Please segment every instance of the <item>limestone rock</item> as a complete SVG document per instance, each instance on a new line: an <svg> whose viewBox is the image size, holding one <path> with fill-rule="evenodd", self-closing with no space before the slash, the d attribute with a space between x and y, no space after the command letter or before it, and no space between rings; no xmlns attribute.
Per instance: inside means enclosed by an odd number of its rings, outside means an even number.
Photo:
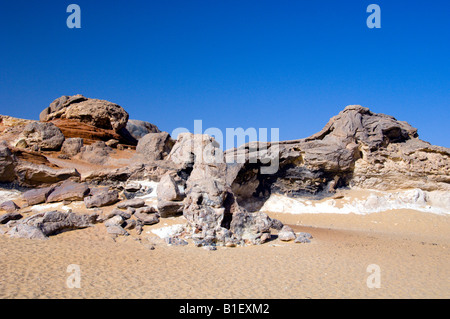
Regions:
<svg viewBox="0 0 450 319"><path fill-rule="evenodd" d="M285 225L278 234L278 238L283 241L288 241L295 240L297 236L296 235L292 228L286 225Z"/></svg>

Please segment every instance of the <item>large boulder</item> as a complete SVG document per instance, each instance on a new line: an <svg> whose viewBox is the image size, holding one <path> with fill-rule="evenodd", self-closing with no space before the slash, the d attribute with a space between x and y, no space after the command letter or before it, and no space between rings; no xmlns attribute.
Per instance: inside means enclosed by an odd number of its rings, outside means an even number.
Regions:
<svg viewBox="0 0 450 319"><path fill-rule="evenodd" d="M31 148L35 150L59 150L63 143L65 138L63 134L60 129L51 123L32 122L26 125L23 130L18 139L16 146L21 147L26 147Z"/></svg>
<svg viewBox="0 0 450 319"><path fill-rule="evenodd" d="M134 139L139 140L146 135L150 133L159 133L161 132L156 125L152 124L151 123L139 120L128 120L126 127L126 129L129 133Z"/></svg>
<svg viewBox="0 0 450 319"><path fill-rule="evenodd" d="M166 158L170 152L175 142L171 139L170 135L166 132L160 132L158 133L150 133L146 135L139 139L136 149L137 152L145 156L146 161L147 160L153 161L158 160L162 160Z"/></svg>
<svg viewBox="0 0 450 319"><path fill-rule="evenodd" d="M57 99L51 103L49 107L42 111L40 115L40 121L47 122L58 118L69 119L74 119L82 123L85 123L103 129L111 129L117 132L123 128L125 128L129 117L128 113L119 105L103 100L87 98L81 95L76 95L74 96L64 96Z"/></svg>

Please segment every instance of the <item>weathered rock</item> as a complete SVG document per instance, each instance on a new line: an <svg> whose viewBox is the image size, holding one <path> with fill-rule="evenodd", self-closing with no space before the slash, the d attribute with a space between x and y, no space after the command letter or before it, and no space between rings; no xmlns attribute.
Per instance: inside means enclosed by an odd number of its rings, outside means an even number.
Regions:
<svg viewBox="0 0 450 319"><path fill-rule="evenodd" d="M179 165L183 169L192 168L195 162L202 163L224 163L223 153L220 149L220 146L215 139L207 135L203 134L182 133L178 135L177 140L170 153L167 159Z"/></svg>
<svg viewBox="0 0 450 319"><path fill-rule="evenodd" d="M296 235L295 243L308 243L312 242L310 240L312 237L312 235L308 233L302 232Z"/></svg>
<svg viewBox="0 0 450 319"><path fill-rule="evenodd" d="M159 223L159 219L158 215L154 214L149 214L141 212L136 211L134 215L143 225L152 225L158 223Z"/></svg>
<svg viewBox="0 0 450 319"><path fill-rule="evenodd" d="M167 157L175 143L167 132L162 132L158 133L150 133L146 135L139 139L136 149L137 152L145 156L146 159L152 161L158 160L162 160Z"/></svg>
<svg viewBox="0 0 450 319"><path fill-rule="evenodd" d="M45 186L50 185L66 180L70 178L79 179L80 175L78 171L74 168L55 169L44 165L39 165L27 162L21 162L16 166L16 171L17 179L20 185L28 187Z"/></svg>
<svg viewBox="0 0 450 319"><path fill-rule="evenodd" d="M105 129L111 129L117 132L118 131L126 126L129 117L127 112L117 104L102 100L85 98L81 95L74 96L64 96L55 100L50 106L43 111L40 116L40 121L47 122L57 118L70 119L74 119L93 126Z"/></svg>
<svg viewBox="0 0 450 319"><path fill-rule="evenodd" d="M124 222L123 218L121 216L117 215L116 215L105 221L104 225L107 227L114 226L121 226Z"/></svg>
<svg viewBox="0 0 450 319"><path fill-rule="evenodd" d="M169 174L165 174L161 179L158 185L157 190L157 197L158 201L179 201L183 199L183 197L179 190L179 189L173 177Z"/></svg>
<svg viewBox="0 0 450 319"><path fill-rule="evenodd" d="M111 139L109 140L105 143L106 145L107 146L112 148L116 148L120 142L120 141L115 139Z"/></svg>
<svg viewBox="0 0 450 319"><path fill-rule="evenodd" d="M0 182L10 182L14 181L16 177L15 172L15 168L17 164L17 160L8 146L6 142L0 141Z"/></svg>
<svg viewBox="0 0 450 319"><path fill-rule="evenodd" d="M56 187L53 192L50 193L46 201L50 203L53 202L57 202L66 200L69 201L82 201L89 193L89 186L85 183L78 183L68 180L62 183L61 185Z"/></svg>
<svg viewBox="0 0 450 319"><path fill-rule="evenodd" d="M286 225L285 225L278 234L278 239L282 240L283 241L290 241L296 239L296 235L292 228Z"/></svg>
<svg viewBox="0 0 450 319"><path fill-rule="evenodd" d="M284 226L282 222L276 219L271 218L271 223L270 227L273 229L277 230L281 230Z"/></svg>
<svg viewBox="0 0 450 319"><path fill-rule="evenodd" d="M0 215L0 224L5 224L11 220L18 220L22 218L23 216L19 213L14 211L6 214Z"/></svg>
<svg viewBox="0 0 450 319"><path fill-rule="evenodd" d="M157 208L160 215L160 217L165 218L173 217L182 213L183 213L184 203L179 201L158 201Z"/></svg>
<svg viewBox="0 0 450 319"><path fill-rule="evenodd" d="M112 235L115 236L129 236L129 234L123 227L116 225L114 226L110 226L106 228L107 232Z"/></svg>
<svg viewBox="0 0 450 319"><path fill-rule="evenodd" d="M77 155L81 150L83 146L83 139L81 138L67 138L64 142L61 149L61 153L65 155L67 155L71 157Z"/></svg>
<svg viewBox="0 0 450 319"><path fill-rule="evenodd" d="M137 208L145 206L145 201L142 199L135 198L133 199L127 200L119 203L117 206L117 208L125 209L129 207Z"/></svg>
<svg viewBox="0 0 450 319"><path fill-rule="evenodd" d="M54 190L55 186L51 186L49 187L34 189L27 191L22 194L22 198L27 202L28 206L36 205L38 204L45 203L47 200L49 194Z"/></svg>
<svg viewBox="0 0 450 319"><path fill-rule="evenodd" d="M23 143L19 146L23 146L33 148L37 150L59 150L64 142L64 136L60 129L53 124L49 123L34 122L26 125L18 138L18 142Z"/></svg>
<svg viewBox="0 0 450 319"><path fill-rule="evenodd" d="M98 216L95 214L87 214L81 215L70 212L70 213L51 211L52 212L39 213L22 220L16 225L10 229L8 233L10 237L14 238L45 239L49 236L57 234L64 231L84 228L92 226L93 223L95 223Z"/></svg>
<svg viewBox="0 0 450 319"><path fill-rule="evenodd" d="M132 214L132 213L127 211L123 211L117 208L114 208L109 214L104 217L107 219L111 218L115 216L119 216L123 218L125 220L131 218Z"/></svg>
<svg viewBox="0 0 450 319"><path fill-rule="evenodd" d="M245 242L253 244L261 244L271 238L270 230L272 223L270 219L267 214L263 213L253 213L242 212L233 214L231 223L230 230L239 241L243 240Z"/></svg>
<svg viewBox="0 0 450 319"><path fill-rule="evenodd" d="M21 208L14 202L10 200L8 201L6 201L0 204L0 210L3 210L9 213L13 212Z"/></svg>
<svg viewBox="0 0 450 319"><path fill-rule="evenodd" d="M134 139L139 140L146 135L150 133L160 133L161 131L154 125L148 122L137 120L128 120L126 127L126 129Z"/></svg>
<svg viewBox="0 0 450 319"><path fill-rule="evenodd" d="M124 188L126 190L124 191L135 193L133 192L137 192L142 189L140 188L143 186L137 182L132 182L134 181L127 183Z"/></svg>
<svg viewBox="0 0 450 319"><path fill-rule="evenodd" d="M110 155L113 151L112 147L107 146L105 142L101 141L98 141L90 145L83 146L80 151L76 158L81 160L87 162L95 164L105 164L108 160Z"/></svg>
<svg viewBox="0 0 450 319"><path fill-rule="evenodd" d="M157 211L154 207L148 206L142 206L144 207L137 208L134 213L134 214L138 213L139 214L153 214L157 213Z"/></svg>
<svg viewBox="0 0 450 319"><path fill-rule="evenodd" d="M164 238L167 245L172 246L184 246L188 245L188 242L185 240L181 238L173 237Z"/></svg>
<svg viewBox="0 0 450 319"><path fill-rule="evenodd" d="M119 195L117 191L116 190L100 189L95 190L91 189L91 196L88 196L84 198L84 203L85 201L86 208L90 208L108 206L112 205L119 201Z"/></svg>
<svg viewBox="0 0 450 319"><path fill-rule="evenodd" d="M330 120L321 131L305 139L267 143L249 143L224 153L228 163L227 178L239 203L250 211L257 211L272 193L285 195L289 197L312 197L329 196L338 188L352 186L381 189L385 190L403 188L419 188L429 190L450 190L450 150L432 146L418 139L417 130L406 123L387 115L374 113L362 106L350 105ZM271 173L264 173L263 169L274 163L275 171ZM243 158L244 162L235 161L238 158Z"/></svg>

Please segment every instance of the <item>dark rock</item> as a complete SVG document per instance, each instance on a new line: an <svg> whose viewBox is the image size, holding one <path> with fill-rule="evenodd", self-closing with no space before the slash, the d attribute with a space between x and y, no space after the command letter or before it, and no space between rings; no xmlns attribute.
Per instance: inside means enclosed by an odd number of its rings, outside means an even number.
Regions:
<svg viewBox="0 0 450 319"><path fill-rule="evenodd" d="M118 208L124 209L130 207L137 208L145 206L145 201L142 199L135 198L133 199L127 200L122 202L117 205L117 209Z"/></svg>
<svg viewBox="0 0 450 319"><path fill-rule="evenodd" d="M89 186L85 183L78 183L68 180L62 183L61 185L56 187L53 192L50 193L46 201L50 203L53 202L57 202L66 200L71 201L82 201L89 193Z"/></svg>
<svg viewBox="0 0 450 319"><path fill-rule="evenodd" d="M159 217L155 214L149 214L143 213L136 211L134 215L143 225L152 225L158 223L159 223Z"/></svg>
<svg viewBox="0 0 450 319"><path fill-rule="evenodd" d="M3 210L9 213L17 211L17 210L21 208L15 203L13 201L9 200L10 201L6 201L0 204L0 210Z"/></svg>
<svg viewBox="0 0 450 319"><path fill-rule="evenodd" d="M11 212L6 214L0 215L0 224L5 224L11 220L18 220L22 218L23 217L20 213L16 212Z"/></svg>
<svg viewBox="0 0 450 319"><path fill-rule="evenodd" d="M96 191L93 194L93 190L91 188L91 196L85 197L84 200L86 207L86 208L90 208L108 206L112 205L119 201L119 198L117 190L100 189Z"/></svg>
<svg viewBox="0 0 450 319"><path fill-rule="evenodd" d="M45 239L49 236L57 234L64 231L84 228L92 226L93 223L95 223L98 216L97 214L86 214L80 215L71 212L67 213L55 211L50 211L52 212L39 213L22 220L16 225L9 230L8 234L13 238L20 237L34 239Z"/></svg>
<svg viewBox="0 0 450 319"><path fill-rule="evenodd" d="M184 206L183 202L177 201L159 201L157 205L157 208L161 218L167 218L176 216L184 212L183 211Z"/></svg>
<svg viewBox="0 0 450 319"><path fill-rule="evenodd" d="M0 182L11 182L15 180L16 176L15 172L15 168L17 164L17 160L16 158L8 146L6 142L0 141Z"/></svg>

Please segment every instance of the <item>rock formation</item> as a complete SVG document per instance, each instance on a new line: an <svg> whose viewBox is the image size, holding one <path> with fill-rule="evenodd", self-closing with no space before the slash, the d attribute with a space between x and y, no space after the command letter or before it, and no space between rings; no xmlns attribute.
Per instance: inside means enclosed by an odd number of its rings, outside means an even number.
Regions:
<svg viewBox="0 0 450 319"><path fill-rule="evenodd" d="M273 193L289 197L321 198L331 196L340 188L353 187L387 190L416 188L423 190L448 192L450 188L450 149L434 146L419 139L417 129L388 115L374 113L362 106L350 105L329 121L321 131L305 139L277 142L253 142L223 152L214 138L206 135L186 133L180 134L175 142L169 135L148 122L128 120L128 113L116 103L76 95L59 97L40 113L41 122L0 116L0 183L22 190L22 209L13 202L6 202L0 205L7 213L0 215L0 220L11 237L46 238L61 231L87 227L96 222L104 222L108 235L117 236L140 235L144 226L157 223L163 218L183 215L186 221L183 230L165 239L169 245L185 245L190 238L195 245L213 249L218 245L232 246L264 243L272 238L271 230L276 230L280 240L308 243L312 235L305 233L297 234L288 226L259 210ZM29 215L34 205L63 202L68 205L71 201L82 202L91 214L52 211ZM157 204L148 204L145 199L155 187L147 181L158 182L155 199ZM107 213L102 213L100 208L113 206Z"/></svg>

